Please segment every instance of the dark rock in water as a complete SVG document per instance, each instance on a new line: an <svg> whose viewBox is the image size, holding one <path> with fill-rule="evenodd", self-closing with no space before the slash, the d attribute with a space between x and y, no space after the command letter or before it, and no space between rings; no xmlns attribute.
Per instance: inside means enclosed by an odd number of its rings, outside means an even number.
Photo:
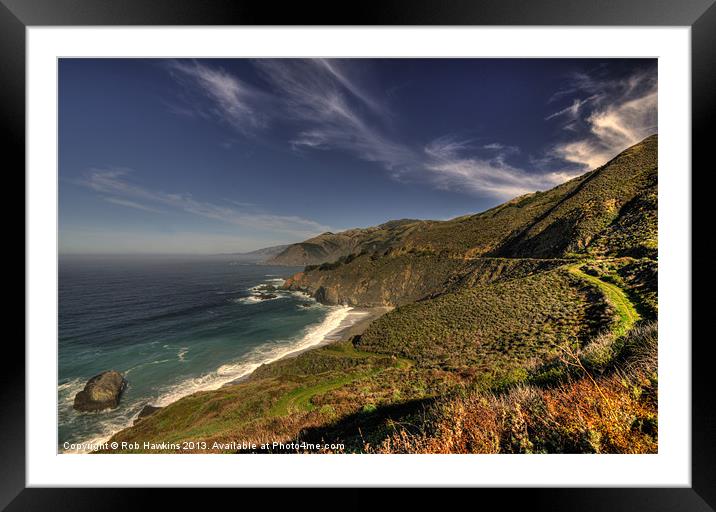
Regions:
<svg viewBox="0 0 716 512"><path fill-rule="evenodd" d="M300 307L306 308L309 308L314 304L307 302L306 303L302 303L301 302Z"/></svg>
<svg viewBox="0 0 716 512"><path fill-rule="evenodd" d="M321 286L315 291L315 292L313 296L317 302L324 303L328 303L327 296L327 292L325 287Z"/></svg>
<svg viewBox="0 0 716 512"><path fill-rule="evenodd" d="M138 417L134 420L133 425L136 425L140 421L145 418L154 414L158 411L162 409L162 407L155 406L149 405L145 405L138 415Z"/></svg>
<svg viewBox="0 0 716 512"><path fill-rule="evenodd" d="M109 408L116 408L119 403L119 399L122 392L126 386L126 382L121 373L113 370L109 370L101 373L93 377L88 381L83 390L78 393L75 397L73 406L76 410L89 412L94 411L98 411Z"/></svg>
<svg viewBox="0 0 716 512"><path fill-rule="evenodd" d="M261 293L256 296L259 300L266 300L273 299L277 297L277 295L268 293Z"/></svg>
<svg viewBox="0 0 716 512"><path fill-rule="evenodd" d="M138 416L138 418L144 418L149 416L153 414L162 409L162 407L150 405L146 405L140 412Z"/></svg>

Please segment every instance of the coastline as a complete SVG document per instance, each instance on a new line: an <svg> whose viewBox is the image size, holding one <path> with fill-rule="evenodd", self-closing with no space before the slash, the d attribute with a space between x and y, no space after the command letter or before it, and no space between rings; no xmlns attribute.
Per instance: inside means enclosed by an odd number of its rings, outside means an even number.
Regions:
<svg viewBox="0 0 716 512"><path fill-rule="evenodd" d="M235 379L225 383L214 389L219 389L239 384L249 379L256 369L266 364L271 364L278 361L299 356L304 353L363 333L371 322L394 308L383 306L381 307L350 307L348 312L338 326L324 334L319 341L308 346L291 351L279 357L256 366L247 373ZM135 415L126 426L92 439L87 443L102 443L107 441L117 434L133 426L139 418ZM146 404L156 406L160 409L171 405L194 393L190 393L160 405L152 404ZM91 450L72 450L62 451L59 453L89 453Z"/></svg>
<svg viewBox="0 0 716 512"><path fill-rule="evenodd" d="M338 341L347 339L354 336L362 334L368 326L375 320L384 314L392 310L394 307L384 306L378 307L353 307L344 321L334 330L326 334L321 342L311 346L286 355L278 360L297 356L304 352L325 346Z"/></svg>
<svg viewBox="0 0 716 512"><path fill-rule="evenodd" d="M263 364L270 364L282 360L299 356L300 354L343 340L362 334L369 325L375 320L384 314L392 310L394 307L384 306L378 307L353 307L346 317L337 328L325 335L321 341L308 347L291 352L275 360ZM236 385L247 380L253 373L253 371L249 373L222 385L221 388Z"/></svg>

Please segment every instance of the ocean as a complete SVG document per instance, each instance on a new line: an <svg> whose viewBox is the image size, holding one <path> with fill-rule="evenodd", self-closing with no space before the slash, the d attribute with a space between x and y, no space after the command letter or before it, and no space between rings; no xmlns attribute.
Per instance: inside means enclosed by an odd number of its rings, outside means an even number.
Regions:
<svg viewBox="0 0 716 512"><path fill-rule="evenodd" d="M212 390L249 374L260 365L318 344L351 323L351 308L343 306L324 306L304 294L279 289L284 279L302 269L245 264L226 256L209 257L63 256L59 262L58 428L58 451L63 452L65 443L102 442L118 431L130 425L145 405L165 406L182 397L201 390ZM92 376L111 368L123 373L128 384L117 409L91 413L77 412L72 407L74 397Z"/></svg>

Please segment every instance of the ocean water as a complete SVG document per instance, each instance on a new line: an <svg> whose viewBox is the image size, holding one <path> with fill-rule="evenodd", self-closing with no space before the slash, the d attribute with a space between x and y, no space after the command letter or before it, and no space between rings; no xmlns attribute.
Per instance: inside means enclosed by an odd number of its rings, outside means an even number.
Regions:
<svg viewBox="0 0 716 512"><path fill-rule="evenodd" d="M258 296L264 286L277 286L300 268L261 266L237 262L230 257L61 257L59 268L58 451L64 452L63 443L100 442L130 424L146 404L164 406L195 391L216 389L249 373L262 364L317 344L344 326L351 315L349 307L321 305L301 293L279 290L262 292L276 294L276 298L261 301ZM114 368L124 374L128 384L117 409L93 413L81 413L72 409L74 396L94 374Z"/></svg>

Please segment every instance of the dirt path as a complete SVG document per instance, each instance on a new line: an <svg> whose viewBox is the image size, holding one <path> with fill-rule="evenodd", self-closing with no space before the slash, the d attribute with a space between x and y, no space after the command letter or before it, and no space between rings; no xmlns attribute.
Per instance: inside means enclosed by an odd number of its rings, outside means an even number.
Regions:
<svg viewBox="0 0 716 512"><path fill-rule="evenodd" d="M627 333L632 327L641 317L637 312L633 304L628 298L623 290L614 284L606 282L594 276L589 275L580 269L581 263L569 266L568 270L575 275L597 286L604 294L608 301L616 310L620 321L614 330L614 336L619 337Z"/></svg>

